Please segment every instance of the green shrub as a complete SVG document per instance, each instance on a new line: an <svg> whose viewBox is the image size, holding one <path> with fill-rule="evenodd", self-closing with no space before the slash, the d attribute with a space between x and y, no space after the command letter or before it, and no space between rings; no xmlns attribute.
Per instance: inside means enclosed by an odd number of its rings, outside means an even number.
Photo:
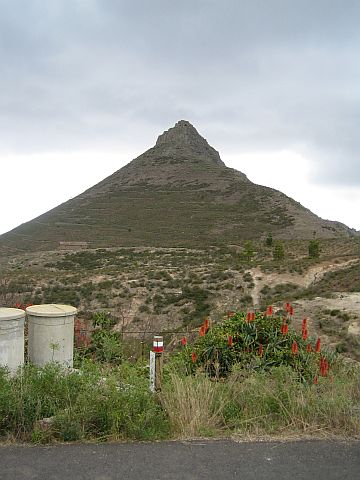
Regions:
<svg viewBox="0 0 360 480"><path fill-rule="evenodd" d="M274 241L273 256L274 260L278 261L283 260L285 256L285 251L283 242L277 241L275 243Z"/></svg>
<svg viewBox="0 0 360 480"><path fill-rule="evenodd" d="M265 245L268 247L271 247L273 244L273 239L272 234L270 231L267 236L265 241Z"/></svg>
<svg viewBox="0 0 360 480"><path fill-rule="evenodd" d="M320 244L318 240L314 239L312 240L310 240L308 246L308 252L309 258L315 258L313 259L319 258L320 254Z"/></svg>
<svg viewBox="0 0 360 480"><path fill-rule="evenodd" d="M110 439L153 439L165 437L168 433L168 423L165 415L153 394L149 392L147 376L140 367L125 364L118 368L104 369L92 362L87 361L82 364L81 371L71 373L54 364L50 364L41 369L28 365L12 379L2 368L0 371L0 438L11 437L18 440L36 442L54 439L65 441L85 440L95 438L103 440ZM51 417L52 421L48 432L42 432L37 423L41 419Z"/></svg>
<svg viewBox="0 0 360 480"><path fill-rule="evenodd" d="M35 422L40 419L54 416L58 408L64 408L65 404L73 402L78 388L83 379L77 375L69 375L71 376L60 375L60 367L55 365L49 365L43 369L38 369L31 365L25 366L23 373L19 371L17 376L13 378L8 375L4 369L0 370L0 415L1 421L0 436L10 434L16 438L25 438L32 432Z"/></svg>
<svg viewBox="0 0 360 480"><path fill-rule="evenodd" d="M297 374L300 379L311 381L318 371L320 355L313 352L307 352L306 348L311 342L303 340L302 336L290 329L287 334L281 334L281 328L283 321L281 317L267 316L261 313L257 313L254 321L248 321L245 313L237 312L232 317L210 329L206 335L198 338L192 346L187 346L180 354L187 365L188 371L194 372L200 367L211 376L220 377L227 377L235 364L240 365L244 368L255 371L269 370L277 366L290 366ZM322 356L329 361L333 359L333 355L328 352L322 352ZM192 351L196 354L197 361L193 362ZM295 341L297 348L296 354L292 350ZM228 346L230 337L232 345ZM290 323L290 317L286 322Z"/></svg>
<svg viewBox="0 0 360 480"><path fill-rule="evenodd" d="M99 362L111 363L117 365L122 362L123 354L122 332L114 331L113 328L116 323L115 319L111 317L105 312L98 312L93 317L93 323L94 329L91 336L91 342L89 346L83 349L79 350L80 358L91 358Z"/></svg>

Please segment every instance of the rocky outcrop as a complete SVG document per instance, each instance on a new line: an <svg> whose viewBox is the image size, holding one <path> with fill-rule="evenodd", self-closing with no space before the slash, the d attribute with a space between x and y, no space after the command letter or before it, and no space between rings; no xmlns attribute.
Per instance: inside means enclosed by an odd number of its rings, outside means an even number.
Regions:
<svg viewBox="0 0 360 480"><path fill-rule="evenodd" d="M152 154L161 154L165 156L181 157L183 158L192 157L198 162L211 162L219 166L225 167L225 165L221 159L218 151L209 145L205 138L203 138L191 124L191 123L185 120L181 120L172 128L171 128L158 137L155 147L152 150Z"/></svg>

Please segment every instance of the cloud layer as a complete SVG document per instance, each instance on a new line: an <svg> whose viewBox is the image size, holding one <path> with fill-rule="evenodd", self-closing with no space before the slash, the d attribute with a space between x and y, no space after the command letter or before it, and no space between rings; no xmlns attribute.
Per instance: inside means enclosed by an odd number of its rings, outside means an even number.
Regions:
<svg viewBox="0 0 360 480"><path fill-rule="evenodd" d="M360 117L360 3L356 0L304 0L297 2L286 0L183 0L179 2L164 0L62 0L42 1L0 0L0 58L2 69L0 80L0 154L18 153L22 154L46 151L111 150L154 143L157 134L181 118L187 118L206 135L217 149L229 152L292 150L311 158L313 182L338 186L359 187Z"/></svg>

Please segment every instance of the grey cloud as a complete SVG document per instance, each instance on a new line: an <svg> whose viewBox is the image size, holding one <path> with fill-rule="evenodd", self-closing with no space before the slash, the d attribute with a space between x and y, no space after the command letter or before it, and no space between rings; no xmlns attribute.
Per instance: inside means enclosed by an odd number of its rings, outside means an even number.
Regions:
<svg viewBox="0 0 360 480"><path fill-rule="evenodd" d="M0 152L33 152L47 150L118 148L125 144L138 148L140 143L149 147L155 140L155 136L180 118L187 118L204 134L217 149L227 148L239 153L251 150L273 150L291 148L307 152L315 163L313 181L349 185L360 184L358 119L360 115L360 62L359 58L360 36L358 25L360 6L358 1L325 0L293 2L289 0L184 0L180 2L136 0L128 1L102 0L0 1L0 59L2 67L0 81Z"/></svg>

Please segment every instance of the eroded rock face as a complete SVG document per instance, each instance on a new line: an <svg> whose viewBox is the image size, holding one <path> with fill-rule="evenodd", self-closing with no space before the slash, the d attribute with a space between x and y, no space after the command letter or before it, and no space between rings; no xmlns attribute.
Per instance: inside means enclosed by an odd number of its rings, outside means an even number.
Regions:
<svg viewBox="0 0 360 480"><path fill-rule="evenodd" d="M145 186L149 187L182 188L186 190L189 186L198 191L207 189L225 192L239 184L251 184L245 174L229 168L223 163L218 152L212 147L208 143L188 121L181 120L171 128L159 136L154 147L150 148L131 162L95 187L95 189L105 192L112 188Z"/></svg>
<svg viewBox="0 0 360 480"><path fill-rule="evenodd" d="M219 153L212 147L208 143L197 131L190 122L184 120L180 120L171 128L158 137L154 150L160 152L164 155L172 156L173 155L177 156L179 155L184 156L188 155L192 156L200 161L209 161L221 166L225 166L220 157Z"/></svg>

